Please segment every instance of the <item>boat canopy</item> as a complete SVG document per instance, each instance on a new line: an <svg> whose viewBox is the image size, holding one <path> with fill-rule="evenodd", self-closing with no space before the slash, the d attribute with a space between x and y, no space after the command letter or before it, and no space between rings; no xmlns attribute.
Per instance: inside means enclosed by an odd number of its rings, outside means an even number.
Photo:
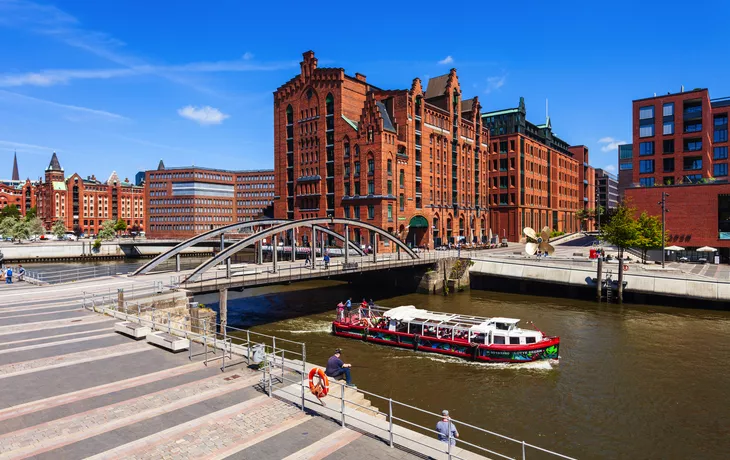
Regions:
<svg viewBox="0 0 730 460"><path fill-rule="evenodd" d="M446 322L453 319L458 315L449 315L430 312L422 309L418 309L414 306L402 306L391 309L383 313L383 316L393 320L409 322L418 321Z"/></svg>

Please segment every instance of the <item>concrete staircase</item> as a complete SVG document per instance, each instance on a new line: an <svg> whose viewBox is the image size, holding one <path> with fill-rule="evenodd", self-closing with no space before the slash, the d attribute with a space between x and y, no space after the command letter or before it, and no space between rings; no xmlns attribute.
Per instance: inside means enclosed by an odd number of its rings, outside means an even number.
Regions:
<svg viewBox="0 0 730 460"><path fill-rule="evenodd" d="M344 395L345 399L345 407L353 410L364 413L373 417L384 420L387 419L386 415L379 413L377 407L372 405L371 401L365 397L365 394L353 388L345 387ZM336 384L330 384L330 393L323 400L327 406L338 410L341 406L340 398L341 394L340 385Z"/></svg>

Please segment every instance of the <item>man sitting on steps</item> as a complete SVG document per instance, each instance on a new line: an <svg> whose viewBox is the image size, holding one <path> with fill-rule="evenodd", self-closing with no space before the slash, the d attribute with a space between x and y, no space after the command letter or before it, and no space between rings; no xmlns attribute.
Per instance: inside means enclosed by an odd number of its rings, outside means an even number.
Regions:
<svg viewBox="0 0 730 460"><path fill-rule="evenodd" d="M350 373L351 364L346 364L340 359L341 351L338 347L333 356L329 358L326 368L325 373L328 377L335 378L345 376L347 386L353 388L357 388L351 381L351 371Z"/></svg>

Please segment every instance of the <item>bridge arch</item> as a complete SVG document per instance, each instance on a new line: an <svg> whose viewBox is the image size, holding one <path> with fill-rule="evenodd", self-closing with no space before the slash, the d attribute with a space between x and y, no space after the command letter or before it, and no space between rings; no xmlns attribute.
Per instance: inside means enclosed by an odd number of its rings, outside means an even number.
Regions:
<svg viewBox="0 0 730 460"><path fill-rule="evenodd" d="M356 227L362 228L375 233L394 243L398 247L406 252L413 259L419 259L418 255L400 240L384 230L374 225L362 221L343 218L331 218L314 218L295 221L288 221L284 223L255 234L237 242L200 264L183 282L184 283L192 280L206 271L224 261L240 250L264 238L296 228L316 226L324 224L335 224L350 225Z"/></svg>

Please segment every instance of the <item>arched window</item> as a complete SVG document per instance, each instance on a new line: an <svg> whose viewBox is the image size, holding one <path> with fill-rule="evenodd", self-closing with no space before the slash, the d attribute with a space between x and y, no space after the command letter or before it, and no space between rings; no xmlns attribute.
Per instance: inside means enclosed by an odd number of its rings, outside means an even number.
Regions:
<svg viewBox="0 0 730 460"><path fill-rule="evenodd" d="M393 160L389 159L387 161L387 174L390 176L392 176L392 161Z"/></svg>
<svg viewBox="0 0 730 460"><path fill-rule="evenodd" d="M293 124L293 111L291 105L288 105L286 110L286 114L287 122L288 125Z"/></svg>
<svg viewBox="0 0 730 460"><path fill-rule="evenodd" d="M326 96L326 115L334 115L334 99L331 93Z"/></svg>
<svg viewBox="0 0 730 460"><path fill-rule="evenodd" d="M345 142L344 145L344 157L346 157L346 158L350 156L350 146L349 142Z"/></svg>

